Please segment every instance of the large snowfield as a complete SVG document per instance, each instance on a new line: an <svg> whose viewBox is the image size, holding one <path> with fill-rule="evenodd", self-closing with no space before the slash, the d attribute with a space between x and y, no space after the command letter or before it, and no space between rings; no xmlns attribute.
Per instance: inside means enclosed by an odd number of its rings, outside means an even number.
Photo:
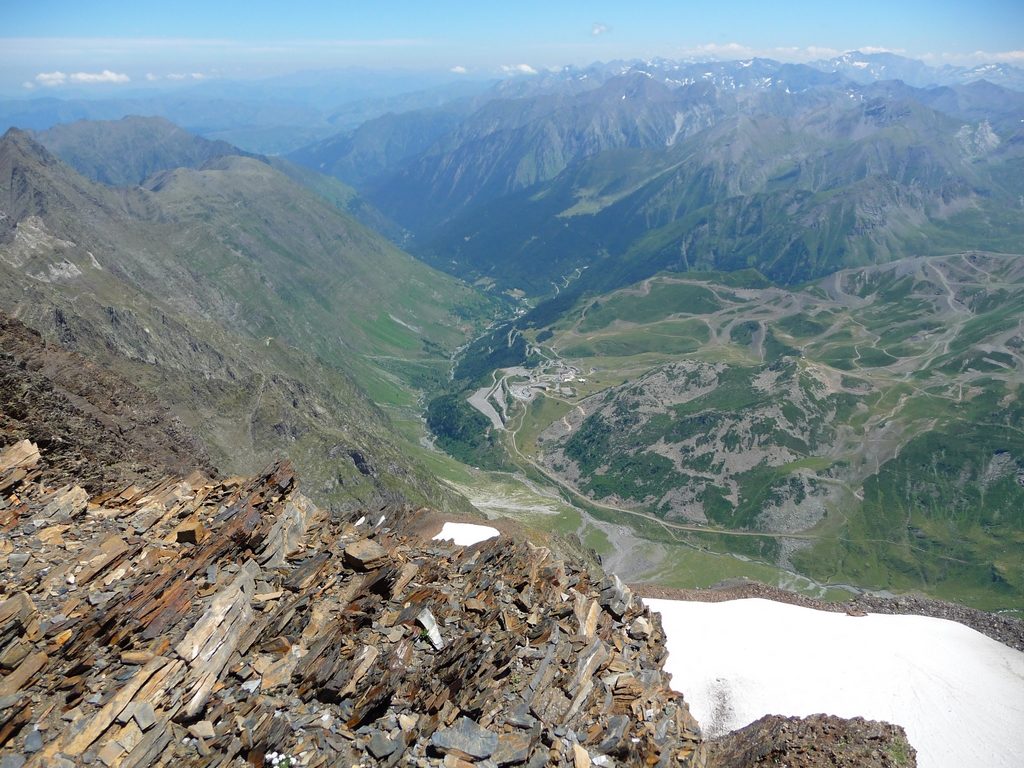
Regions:
<svg viewBox="0 0 1024 768"><path fill-rule="evenodd" d="M669 652L666 668L672 675L673 688L683 693L706 734L714 736L746 725L767 714L802 716L819 713L887 721L903 726L917 751L920 768L1021 768L1024 764L1024 655L956 622L920 616L873 615L854 617L755 598L714 603L648 599L644 602L662 615Z"/></svg>
<svg viewBox="0 0 1024 768"><path fill-rule="evenodd" d="M464 523L444 522L441 531L432 538L436 540L452 540L457 546L471 546L482 541L499 536L499 531L491 526Z"/></svg>

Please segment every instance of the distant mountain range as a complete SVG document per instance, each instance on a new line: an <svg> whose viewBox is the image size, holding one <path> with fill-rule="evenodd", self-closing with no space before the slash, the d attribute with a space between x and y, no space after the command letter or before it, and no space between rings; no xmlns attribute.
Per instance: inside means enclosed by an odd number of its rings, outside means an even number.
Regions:
<svg viewBox="0 0 1024 768"><path fill-rule="evenodd" d="M43 131L57 124L83 120L116 120L129 115L161 116L205 138L225 140L250 152L274 154L291 152L310 143L355 130L363 123L385 115L441 108L461 100L523 97L567 89L584 90L634 69L645 69L681 82L713 81L718 86L748 87L759 79L770 78L796 90L828 78L864 84L881 80L899 80L917 87L966 84L982 80L1018 91L1024 90L1024 67L995 63L966 67L928 66L920 61L888 53L867 54L854 51L832 59L802 64L785 64L761 58L739 62L615 61L503 79L460 76L365 72L357 70L306 72L257 81L212 80L172 89L137 89L119 97L88 98L82 91L59 97L35 93L0 101L0 132L10 127Z"/></svg>
<svg viewBox="0 0 1024 768"><path fill-rule="evenodd" d="M1016 251L1024 235L1024 219L1018 213L1024 188L1024 94L983 79L961 84L983 70L932 67L888 54L852 55L801 66L766 60L697 64L663 61L604 65L517 80L454 107L383 116L359 129L292 153L291 159L354 184L368 200L413 235L405 243L425 261L462 277L538 296L553 293L571 277L580 279L577 290L601 291L641 279L663 269L733 269L755 267L777 282L796 283L846 267L973 248ZM884 76L903 74L914 82L955 82L922 87ZM983 71L1013 75L1012 66Z"/></svg>
<svg viewBox="0 0 1024 768"><path fill-rule="evenodd" d="M1021 253L1024 242L1024 99L1014 68L934 68L889 54L851 54L824 62L610 62L441 92L385 97L352 124L280 157L242 149L216 136L248 130L241 112L204 138L153 115L9 131L0 142L0 309L157 394L210 446L211 459L228 471L249 471L279 452L294 458L318 498L339 506L410 501L466 509L445 480L467 489L482 476L464 466L520 470L527 481L557 485L582 508L641 522L645 538L671 548L684 530L712 546L831 582L924 589L990 606L1020 605L1024 579L1011 547L1019 539L1023 449L1019 437ZM504 385L541 389L527 405ZM424 421L452 457L441 456L424 433ZM470 401L497 399L493 419ZM532 382L530 368L551 369L548 381Z"/></svg>
<svg viewBox="0 0 1024 768"><path fill-rule="evenodd" d="M859 51L853 51L834 58L812 62L809 66L827 72L835 72L860 84L888 80L899 80L909 85L920 87L967 84L982 80L1016 90L1024 90L1024 69L1005 63L989 63L966 66L944 65L940 67L932 67L921 61L890 53L863 53Z"/></svg>

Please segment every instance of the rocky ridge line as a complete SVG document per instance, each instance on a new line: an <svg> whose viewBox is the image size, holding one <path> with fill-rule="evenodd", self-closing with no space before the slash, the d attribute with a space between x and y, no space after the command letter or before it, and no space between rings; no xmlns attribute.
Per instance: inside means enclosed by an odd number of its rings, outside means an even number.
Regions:
<svg viewBox="0 0 1024 768"><path fill-rule="evenodd" d="M543 548L503 539L467 549L403 536L410 511L367 522L333 519L300 494L288 463L276 464L257 478L209 481L199 475L128 488L90 499L80 486L51 487L42 482L38 449L25 440L0 455L0 753L5 765L43 766L270 765L267 754L287 755L293 765L541 766L638 765L704 766L707 758L697 724L661 669L666 649L660 623L616 578L598 580Z"/></svg>

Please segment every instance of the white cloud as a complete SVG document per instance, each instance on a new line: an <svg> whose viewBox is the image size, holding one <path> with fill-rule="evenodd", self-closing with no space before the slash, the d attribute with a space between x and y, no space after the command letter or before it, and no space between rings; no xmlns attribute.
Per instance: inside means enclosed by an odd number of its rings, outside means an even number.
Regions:
<svg viewBox="0 0 1024 768"><path fill-rule="evenodd" d="M30 81L26 81L22 83L22 87L31 90L35 88L36 87L35 83L34 83Z"/></svg>
<svg viewBox="0 0 1024 768"><path fill-rule="evenodd" d="M609 27L602 23L598 22L594 22L592 26L591 33L592 36L599 36L609 31Z"/></svg>
<svg viewBox="0 0 1024 768"><path fill-rule="evenodd" d="M67 76L64 72L58 71L40 73L35 76L35 82L44 87L52 87L62 85L67 81Z"/></svg>
<svg viewBox="0 0 1024 768"><path fill-rule="evenodd" d="M978 50L970 53L929 53L923 54L919 58L931 64L969 65L1001 62L1020 66L1024 66L1024 50L1014 50L998 52L990 52Z"/></svg>
<svg viewBox="0 0 1024 768"><path fill-rule="evenodd" d="M520 74L533 75L537 74L537 70L527 64L519 64L517 65L502 65L501 70L507 74Z"/></svg>
<svg viewBox="0 0 1024 768"><path fill-rule="evenodd" d="M126 83L130 81L130 77L126 74L113 72L109 69L98 73L76 72L69 75L61 71L43 72L36 75L34 79L35 84L45 87L52 87L61 86L69 83L85 84L108 83Z"/></svg>
<svg viewBox="0 0 1024 768"><path fill-rule="evenodd" d="M179 81L190 80L201 81L209 79L212 75L200 72L194 72L190 73L170 73L163 76L151 73L147 73L146 80L150 82L155 82L164 79L171 81Z"/></svg>
<svg viewBox="0 0 1024 768"><path fill-rule="evenodd" d="M799 47L795 46L782 46L767 48L758 48L734 42L728 43L708 43L683 49L677 54L683 57L698 60L735 60L759 57L791 62L803 62L830 58L840 55L844 52L830 47L816 46Z"/></svg>
<svg viewBox="0 0 1024 768"><path fill-rule="evenodd" d="M466 74L468 71L466 67L460 65L452 66L449 71L456 74Z"/></svg>
<svg viewBox="0 0 1024 768"><path fill-rule="evenodd" d="M92 84L97 83L126 83L130 81L130 77L122 73L116 73L110 70L103 70L102 72L96 73L81 72L73 73L68 78L71 82Z"/></svg>
<svg viewBox="0 0 1024 768"><path fill-rule="evenodd" d="M890 48L882 46L862 46L856 49L863 53L868 54L889 53L901 55L906 55L906 49L894 48Z"/></svg>
<svg viewBox="0 0 1024 768"><path fill-rule="evenodd" d="M810 46L802 49L794 48L795 56L798 60L814 60L835 58L845 52L834 48L815 46Z"/></svg>

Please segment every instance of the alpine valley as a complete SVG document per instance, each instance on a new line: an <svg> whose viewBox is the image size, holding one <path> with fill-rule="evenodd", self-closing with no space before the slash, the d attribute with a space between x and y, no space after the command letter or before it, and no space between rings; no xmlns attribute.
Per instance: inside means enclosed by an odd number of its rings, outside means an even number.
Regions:
<svg viewBox="0 0 1024 768"><path fill-rule="evenodd" d="M1024 609L1024 451L1021 403L1024 338L1024 100L1018 70L1003 66L973 71L932 68L891 54L854 54L801 66L760 59L695 64L663 60L597 65L503 82L486 92L439 108L388 115L294 153L291 159L353 183L365 199L406 230L402 244L421 259L513 304L517 316L495 326L457 358L451 385L431 402L427 417L442 446L466 462L520 472L584 511L583 538L630 578L677 586L741 575L765 578L757 563L783 567L782 583L828 595L832 586L921 591L993 610ZM710 553L736 554L727 565Z"/></svg>
<svg viewBox="0 0 1024 768"><path fill-rule="evenodd" d="M531 529L573 536L625 579L666 587L701 587L744 577L830 599L864 591L917 592L991 611L1024 611L1024 72L1010 65L936 68L897 55L852 53L814 63L629 61L327 103L322 92L301 111L226 109L216 119L189 102L5 102L0 113L11 127L0 142L0 310L158 396L206 445L212 462L226 471L253 474L278 455L291 457L315 502L337 510L405 503L513 519Z"/></svg>

